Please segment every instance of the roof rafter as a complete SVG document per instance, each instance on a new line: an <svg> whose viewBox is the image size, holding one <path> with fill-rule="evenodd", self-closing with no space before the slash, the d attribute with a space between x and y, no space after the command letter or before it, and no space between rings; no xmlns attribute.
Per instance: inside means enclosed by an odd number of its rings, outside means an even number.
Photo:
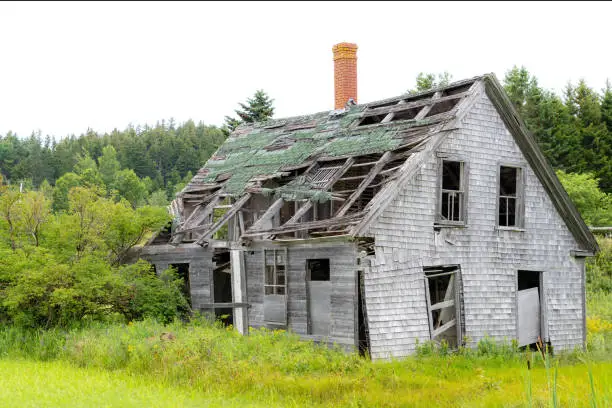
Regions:
<svg viewBox="0 0 612 408"><path fill-rule="evenodd" d="M232 207L224 214L222 218L212 225L210 229L205 232L196 242L198 245L202 245L228 221L232 217L242 208L251 197L251 193L247 193L235 202Z"/></svg>

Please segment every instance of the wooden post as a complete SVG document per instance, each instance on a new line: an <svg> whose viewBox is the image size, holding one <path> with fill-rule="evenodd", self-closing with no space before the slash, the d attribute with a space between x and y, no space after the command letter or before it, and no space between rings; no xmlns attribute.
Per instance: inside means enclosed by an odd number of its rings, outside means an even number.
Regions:
<svg viewBox="0 0 612 408"><path fill-rule="evenodd" d="M233 299L233 303L247 303L246 282L246 273L243 254L242 250L238 249L231 249L230 251L232 283ZM248 335L248 308L236 307L233 309L234 321L234 326L237 331L243 335Z"/></svg>

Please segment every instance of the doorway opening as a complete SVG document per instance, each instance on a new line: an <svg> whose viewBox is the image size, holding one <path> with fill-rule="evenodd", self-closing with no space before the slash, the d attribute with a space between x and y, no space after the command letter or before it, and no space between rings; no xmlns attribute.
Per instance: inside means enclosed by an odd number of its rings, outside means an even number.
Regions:
<svg viewBox="0 0 612 408"><path fill-rule="evenodd" d="M183 295L187 301L191 310L191 306L192 308L191 299L190 285L189 272L189 263L175 263L169 265L176 270L178 277L182 280L181 291Z"/></svg>
<svg viewBox="0 0 612 408"><path fill-rule="evenodd" d="M518 332L518 346L528 346L535 349L537 341L543 341L542 337L542 272L534 271L519 270L517 274L517 308L518 314L517 318Z"/></svg>
<svg viewBox="0 0 612 408"><path fill-rule="evenodd" d="M215 266L213 273L213 304L224 303L232 303L232 293L231 270L230 254L229 251L219 251L213 258ZM231 307L227 308L219 308L215 307L214 309L215 319L222 322L226 326L233 324L233 310Z"/></svg>

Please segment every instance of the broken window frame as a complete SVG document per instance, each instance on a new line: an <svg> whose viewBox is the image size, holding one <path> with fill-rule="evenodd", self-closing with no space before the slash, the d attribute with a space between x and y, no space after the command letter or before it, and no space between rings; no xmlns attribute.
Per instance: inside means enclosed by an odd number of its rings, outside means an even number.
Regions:
<svg viewBox="0 0 612 408"><path fill-rule="evenodd" d="M467 161L461 158L448 156L440 153L438 167L438 180L436 206L435 225L458 226L463 226L467 224L467 211L468 193L467 189L468 171L468 165ZM444 162L456 162L460 163L460 171L459 190L449 190L443 189L443 176ZM459 220L450 220L443 216L442 211L443 208L442 201L446 193L450 194L446 197L458 197L450 201L454 204L459 205Z"/></svg>
<svg viewBox="0 0 612 408"><path fill-rule="evenodd" d="M524 171L525 165L521 164L499 162L497 168L497 191L496 210L495 214L496 220L496 227L499 229L520 230L524 229ZM516 181L516 191L514 196L501 194L501 177L502 167L514 168L517 170ZM508 207L508 201L513 198L515 202L514 211L514 225L502 225L500 222L501 200L506 199L506 210ZM508 213L506 213L506 221L508 217Z"/></svg>
<svg viewBox="0 0 612 408"><path fill-rule="evenodd" d="M424 267L424 287L425 291L427 315L429 327L430 340L435 341L437 337L454 327L456 331L457 341L456 347L462 344L461 303L461 292L460 288L461 270L459 265L441 265L443 266ZM452 285L452 299L442 301L432 305L430 291L430 279L450 275L449 286ZM455 307L455 315L453 319L445 323L439 327L434 327L433 311Z"/></svg>
<svg viewBox="0 0 612 408"><path fill-rule="evenodd" d="M288 253L287 248L281 248L277 249L262 249L263 261L263 290L264 304L263 319L265 324L283 327L287 327L288 301L288 289L287 285L288 279ZM280 304L283 304L282 317L280 320L272 320L266 316L266 296L284 296ZM283 265L284 277L283 285L278 283L278 267ZM268 283L268 267L272 266L272 281L275 283ZM268 264L268 255L271 253L273 257L273 264ZM268 289L272 289L272 293L267 293ZM279 306L278 300L274 303Z"/></svg>
<svg viewBox="0 0 612 408"><path fill-rule="evenodd" d="M264 260L263 258L264 272L264 295L287 295L287 248L283 249L264 249L263 252ZM279 267L282 266L282 273L283 283L279 283ZM272 253L273 259L273 263L269 265L268 260L269 253ZM269 277L271 277L272 283L269 282ZM271 289L271 293L268 293L268 289ZM271 270L271 274L267 273ZM271 269L267 268L271 267Z"/></svg>

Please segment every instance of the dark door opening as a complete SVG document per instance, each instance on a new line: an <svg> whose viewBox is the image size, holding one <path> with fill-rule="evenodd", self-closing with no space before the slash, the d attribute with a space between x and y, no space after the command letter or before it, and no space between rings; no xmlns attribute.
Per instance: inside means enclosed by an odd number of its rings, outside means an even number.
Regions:
<svg viewBox="0 0 612 408"><path fill-rule="evenodd" d="M542 277L540 272L518 270L517 282L518 290L517 294L518 312L517 320L518 328L518 340L519 346L535 346L535 343L541 340L542 332L541 327L542 317L541 309L542 301Z"/></svg>
<svg viewBox="0 0 612 408"><path fill-rule="evenodd" d="M331 329L331 292L330 269L330 259L308 259L306 262L306 272L308 296L309 314L309 334L329 336Z"/></svg>
<svg viewBox="0 0 612 408"><path fill-rule="evenodd" d="M364 273L361 269L358 272L358 289L357 287L358 297L358 348L360 355L364 356L369 354L369 347L370 349L367 324L365 310L364 281Z"/></svg>
<svg viewBox="0 0 612 408"><path fill-rule="evenodd" d="M189 267L189 263L176 263L169 265L176 270L178 277L181 278L183 283L181 287L181 291L188 303L191 309L191 295L190 290Z"/></svg>
<svg viewBox="0 0 612 408"><path fill-rule="evenodd" d="M213 271L213 303L232 303L233 299L232 293L231 270L231 266L229 258L229 252L225 251L216 254L214 259L216 268ZM218 308L214 307L215 319L220 321L226 326L233 324L233 308Z"/></svg>

